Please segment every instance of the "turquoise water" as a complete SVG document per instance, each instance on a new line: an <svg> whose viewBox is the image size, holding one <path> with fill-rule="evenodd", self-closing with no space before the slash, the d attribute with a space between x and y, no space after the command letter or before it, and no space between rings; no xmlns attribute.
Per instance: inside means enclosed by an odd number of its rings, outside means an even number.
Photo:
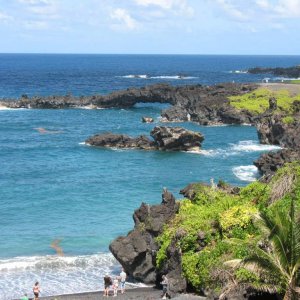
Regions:
<svg viewBox="0 0 300 300"><path fill-rule="evenodd" d="M244 185L256 179L258 174L252 163L261 153L277 147L259 145L255 128L248 126L231 126L205 127L191 123L167 124L171 126L181 126L203 133L205 137L202 153L167 152L92 148L83 144L85 139L96 133L108 131L128 134L132 136L149 133L154 126L160 124L159 116L163 106L159 104L147 105L139 104L134 108L126 110L111 109L99 110L76 109L70 110L0 110L0 287L0 300L19 297L22 292L31 290L32 283L37 279L41 281L43 295L100 289L104 272L117 273L120 267L108 252L109 242L118 236L126 234L133 226L132 215L134 210L139 207L142 201L152 204L160 203L162 190L165 186L180 199L179 191L191 182L223 179L234 185ZM52 55L48 60L43 56L44 69L39 65L31 65L20 57L16 58L23 63L6 70L7 78L0 72L1 93L6 96L16 96L22 92L48 94L61 92L65 82L73 93L91 94L96 89L110 91L117 88L111 81L123 88L132 85L149 83L145 79L127 78L115 79L120 75L135 73L176 75L174 69L184 58L168 57L164 65L153 57L143 66L138 57L129 58L135 60L134 69L127 70L127 64L121 65L119 56L113 64L110 56L111 72L106 74L108 67L99 70L99 77L102 81L97 86L90 76L91 56L86 57L87 63L72 64L67 60L64 73L54 64ZM230 59L219 57L216 62L223 60L225 68L216 63L208 77L210 81L224 79L228 71L241 69L256 58L234 57ZM191 77L187 82L201 83L201 64L207 66L205 58L195 57L193 69L190 57L180 71ZM49 244L58 238L66 257L58 258ZM59 132L55 134L41 134L35 129L41 127ZM19 74L21 66L31 68L31 81L25 76L30 70L26 69L24 77ZM142 123L141 118L146 115L155 118L155 124ZM46 68L66 81L55 81L52 75L47 77ZM0 65L9 65L9 59L1 55ZM38 90L39 78L50 78L48 84L44 79ZM88 81L78 83L84 76L86 69ZM12 80L15 73L24 81ZM236 80L242 78L243 74L237 74ZM199 70L194 71L200 59ZM76 65L80 76L73 69ZM74 71L78 76L69 76ZM179 80L168 79L178 84ZM42 58L32 56L31 60ZM290 57L285 63L292 62Z"/></svg>

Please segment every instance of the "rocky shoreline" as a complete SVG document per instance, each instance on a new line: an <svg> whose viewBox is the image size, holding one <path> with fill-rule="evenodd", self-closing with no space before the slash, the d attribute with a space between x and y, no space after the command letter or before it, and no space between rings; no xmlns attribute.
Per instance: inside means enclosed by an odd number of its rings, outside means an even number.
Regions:
<svg viewBox="0 0 300 300"><path fill-rule="evenodd" d="M179 122L192 121L202 125L221 124L241 124L245 123L256 126L260 142L264 144L275 144L285 148L277 152L272 152L264 154L258 159L254 163L264 176L263 181L270 182L273 174L287 162L292 162L300 159L300 100L294 101L287 111L278 110L279 104L273 96L268 99L268 105L263 112L256 113L246 109L239 109L231 104L229 97L234 96L242 96L257 89L257 84L237 84L229 83L211 86L200 86L202 85L174 87L168 85L160 84L137 89L133 88L103 96L96 96L75 98L71 96L59 97L35 97L30 99L24 96L19 100L3 100L0 105L11 108L57 109L66 108L126 108L131 107L140 102L151 102L168 103L173 105L161 113L163 120L167 122ZM189 282L183 277L182 262L182 252L178 242L190 233L182 229L177 230L165 251L165 258L161 266L157 267L157 257L160 247L157 239L163 232L166 224L170 224L179 211L180 205L172 194L164 189L161 204L150 206L144 202L133 214L134 224L134 229L125 236L119 237L110 244L110 250L129 275L140 281L159 285L163 273L168 275L170 292L172 296L190 290ZM169 127L157 126L151 132L152 140L145 136L131 137L125 135L110 133L98 134L87 139L85 143L92 146L101 147L111 147L150 150L177 151L188 151L199 149L204 138L200 133L192 132L179 127ZM207 245L207 237L214 239L222 230L218 222L211 222L208 232L198 231L193 241L197 246L193 251L200 253ZM239 189L221 183L217 186L208 186L214 191L218 190L223 197L239 195ZM235 286L231 299L241 299L241 297L251 297L254 292L247 286ZM195 185L190 185L181 191L185 197L193 202L196 194ZM215 277L223 275L225 283L229 282L228 275L219 273ZM214 300L214 295L204 289L201 291ZM200 184L201 189L209 194L205 185ZM141 299L135 297L127 299Z"/></svg>
<svg viewBox="0 0 300 300"><path fill-rule="evenodd" d="M46 109L81 108L97 109L102 108L129 108L140 102L147 103L159 102L172 105L161 112L162 122L195 122L201 125L240 124L248 124L256 126L261 144L274 144L297 152L292 157L299 157L300 139L299 135L300 127L300 100L294 102L292 111L289 115L277 112L278 105L275 98L269 98L269 107L263 112L258 114L246 109L239 109L230 103L230 97L234 96L243 97L243 95L250 94L260 86L256 84L225 83L208 86L201 85L179 86L171 86L167 84L160 84L152 85L141 88L131 88L106 95L99 95L79 97L74 97L70 95L64 96L34 97L29 99L25 94L19 99L4 99L0 102L0 106L9 108ZM148 137L142 136L135 138L131 138L121 135L110 134L102 137L98 135L88 139L86 143L96 146L145 149L176 150L189 151L195 146L188 145L175 145L170 149L168 145L160 146L160 142L153 143ZM280 163L274 154L264 155L255 163L262 175L267 175L284 161L290 161L285 152L281 152ZM254 95L253 101L257 100ZM288 87L285 83L284 88ZM144 122L149 120L145 118Z"/></svg>
<svg viewBox="0 0 300 300"><path fill-rule="evenodd" d="M248 73L253 74L272 74L276 76L282 76L292 78L299 78L300 76L300 65L296 66L295 66L284 68L280 67L274 68L269 68L257 67L248 69Z"/></svg>
<svg viewBox="0 0 300 300"><path fill-rule="evenodd" d="M151 150L174 151L199 151L200 149L201 143L204 139L203 135L197 132L190 131L180 127L167 127L157 126L151 131L150 135L154 139L152 140L145 136L141 136L134 138L121 134L106 133L94 135L85 141L85 144L98 147L121 148Z"/></svg>

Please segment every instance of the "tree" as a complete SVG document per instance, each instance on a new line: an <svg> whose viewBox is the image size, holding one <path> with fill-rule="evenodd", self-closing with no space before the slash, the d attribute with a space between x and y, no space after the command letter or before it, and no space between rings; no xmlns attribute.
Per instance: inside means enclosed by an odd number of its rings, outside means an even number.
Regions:
<svg viewBox="0 0 300 300"><path fill-rule="evenodd" d="M258 226L267 239L267 244L262 247L256 247L252 254L251 254L241 262L243 265L250 268L250 270L259 274L264 271L272 276L279 276L282 283L282 287L285 291L284 300L293 300L300 299L299 287L300 279L300 219L296 217L295 200L293 196L292 199L289 214L282 211L276 212L275 216L271 217L266 214L260 214L257 223Z"/></svg>

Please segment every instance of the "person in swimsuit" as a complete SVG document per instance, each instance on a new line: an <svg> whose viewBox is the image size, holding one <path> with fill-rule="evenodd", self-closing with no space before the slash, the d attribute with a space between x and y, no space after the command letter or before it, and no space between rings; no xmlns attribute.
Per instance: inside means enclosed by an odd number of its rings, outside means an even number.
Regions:
<svg viewBox="0 0 300 300"><path fill-rule="evenodd" d="M36 282L33 288L34 298L34 300L38 300L39 299L39 295L40 291L39 282Z"/></svg>
<svg viewBox="0 0 300 300"><path fill-rule="evenodd" d="M108 274L106 274L104 278L104 295L102 296L109 296L109 291L110 287L112 284L112 280Z"/></svg>

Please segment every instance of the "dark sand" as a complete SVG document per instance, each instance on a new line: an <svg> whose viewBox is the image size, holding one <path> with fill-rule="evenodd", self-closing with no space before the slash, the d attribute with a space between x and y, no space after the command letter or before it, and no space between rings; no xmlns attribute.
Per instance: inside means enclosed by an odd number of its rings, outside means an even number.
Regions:
<svg viewBox="0 0 300 300"><path fill-rule="evenodd" d="M111 296L107 297L103 297L103 292L93 292L77 294L63 295L54 296L48 297L40 297L39 300L92 300L109 299L113 300L114 299L127 300L131 299L152 300L161 299L162 291L154 288L148 287L150 288L140 288L128 289L124 294L118 293L118 297L113 297L111 291ZM178 295L173 297L172 299L183 300L204 300L207 298L192 295L190 294L184 294L182 295Z"/></svg>

